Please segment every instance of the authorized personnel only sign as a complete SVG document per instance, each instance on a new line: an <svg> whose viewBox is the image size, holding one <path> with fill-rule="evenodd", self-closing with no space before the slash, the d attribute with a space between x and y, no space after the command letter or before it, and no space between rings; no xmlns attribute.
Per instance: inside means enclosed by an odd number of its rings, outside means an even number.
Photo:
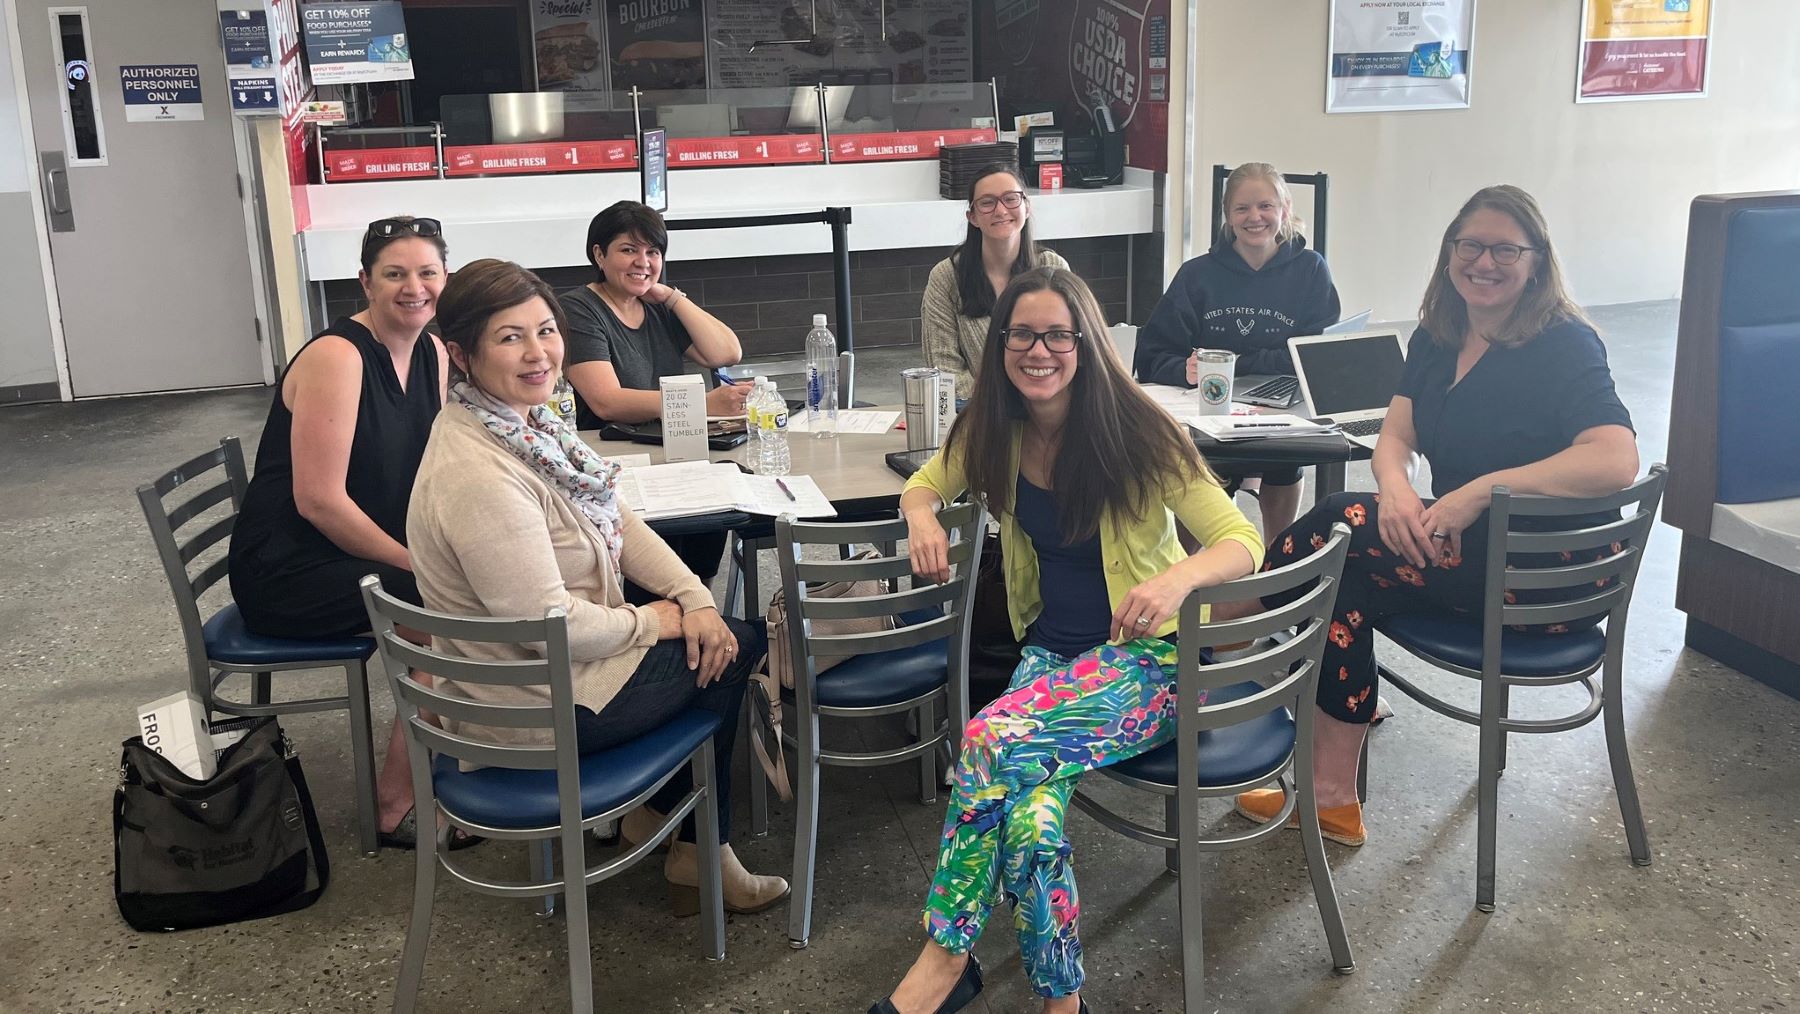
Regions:
<svg viewBox="0 0 1800 1014"><path fill-rule="evenodd" d="M170 64L166 65L125 65L120 68L122 94L128 122L197 121L204 119L199 67L191 64Z"/></svg>

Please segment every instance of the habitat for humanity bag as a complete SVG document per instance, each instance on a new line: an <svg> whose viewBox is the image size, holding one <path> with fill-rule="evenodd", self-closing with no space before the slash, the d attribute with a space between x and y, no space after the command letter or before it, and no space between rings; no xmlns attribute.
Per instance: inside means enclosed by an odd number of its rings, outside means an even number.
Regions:
<svg viewBox="0 0 1800 1014"><path fill-rule="evenodd" d="M318 899L329 881L329 864L299 759L273 716L257 721L240 740L223 751L215 776L203 782L192 779L134 737L124 742L119 783L114 799L115 893L122 916L139 931L179 930L259 918L303 909Z"/></svg>

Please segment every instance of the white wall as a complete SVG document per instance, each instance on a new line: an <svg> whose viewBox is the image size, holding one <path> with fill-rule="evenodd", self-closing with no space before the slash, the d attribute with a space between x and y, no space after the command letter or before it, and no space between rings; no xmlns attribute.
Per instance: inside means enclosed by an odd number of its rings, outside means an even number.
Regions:
<svg viewBox="0 0 1800 1014"><path fill-rule="evenodd" d="M13 4L0 2L0 306L5 308L4 326L0 326L0 390L56 383L58 379L45 290L39 231L30 190L36 155L29 150L22 130L20 92L13 66L15 55L11 38ZM8 400L0 395L0 406Z"/></svg>
<svg viewBox="0 0 1800 1014"><path fill-rule="evenodd" d="M1413 318L1445 226L1464 200L1482 185L1511 182L1532 192L1543 205L1577 299L1590 305L1677 297L1680 289L1688 203L1702 193L1800 188L1800 1L1730 0L1715 3L1710 96L1702 99L1585 104L1573 103L1581 0L1481 0L1477 7L1471 109L1329 116L1323 114L1328 14L1324 1L1197 0L1200 47L1195 245L1206 245L1211 165L1262 159L1290 172L1326 171L1332 177L1328 256L1347 312L1373 306L1377 320Z"/></svg>

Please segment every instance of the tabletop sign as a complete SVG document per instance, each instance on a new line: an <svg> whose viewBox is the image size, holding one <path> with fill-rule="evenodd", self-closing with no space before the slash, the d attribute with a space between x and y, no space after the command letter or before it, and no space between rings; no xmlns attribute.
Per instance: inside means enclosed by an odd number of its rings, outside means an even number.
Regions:
<svg viewBox="0 0 1800 1014"><path fill-rule="evenodd" d="M454 177L486 175L535 174L632 168L635 164L636 143L630 139L605 141L557 142L516 144L448 146L445 151L447 175Z"/></svg>
<svg viewBox="0 0 1800 1014"><path fill-rule="evenodd" d="M120 67L121 86L127 122L154 122L197 121L203 119L202 91L198 65L189 64L125 65Z"/></svg>
<svg viewBox="0 0 1800 1014"><path fill-rule="evenodd" d="M708 459L708 454L706 390L703 378L693 374L660 377L664 458L667 462Z"/></svg>
<svg viewBox="0 0 1800 1014"><path fill-rule="evenodd" d="M328 151L325 160L326 182L342 182L431 177L437 175L437 152L433 146L415 146L411 147Z"/></svg>
<svg viewBox="0 0 1800 1014"><path fill-rule="evenodd" d="M661 213L668 211L668 158L666 129L654 128L642 131L640 149L643 155L640 171L641 202L653 210Z"/></svg>
<svg viewBox="0 0 1800 1014"><path fill-rule="evenodd" d="M831 161L837 163L927 159L937 159L940 149L946 145L994 142L998 136L992 129L960 129L956 130L894 132L834 135L831 139Z"/></svg>
<svg viewBox="0 0 1800 1014"><path fill-rule="evenodd" d="M683 139L670 138L668 142L670 168L689 168L757 164L798 164L823 162L823 154L818 138L811 135L754 135L738 137Z"/></svg>

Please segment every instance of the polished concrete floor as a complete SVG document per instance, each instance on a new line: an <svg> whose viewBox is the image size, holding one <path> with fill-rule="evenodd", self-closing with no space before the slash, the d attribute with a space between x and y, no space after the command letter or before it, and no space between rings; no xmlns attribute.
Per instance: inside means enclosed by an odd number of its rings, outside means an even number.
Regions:
<svg viewBox="0 0 1800 1014"><path fill-rule="evenodd" d="M1628 727L1656 862L1647 869L1630 865L1598 727L1515 743L1501 790L1499 911L1486 916L1473 909L1475 733L1399 699L1397 718L1374 733L1368 846L1354 850L1327 845L1359 966L1350 977L1333 974L1296 838L1204 861L1208 987L1218 1009L1237 1011L1635 1010L1787 1010L1800 1003L1800 889L1800 704L1683 648L1673 592L1677 534L1659 527L1635 602L1628 663ZM12 409L0 412L0 874L0 1011L259 1012L384 1010L390 1005L411 893L412 859L400 851L363 859L355 851L343 717L305 715L284 722L303 753L334 862L332 887L314 908L276 919L171 935L138 935L121 922L111 898L110 800L120 740L133 731L133 707L183 686L184 662L169 596L132 493L139 482L233 433L253 448L270 394L257 390ZM789 949L784 909L730 920L726 961L701 961L694 922L672 918L654 862L591 892L595 1002L600 1011L859 1012L890 989L922 941L916 918L933 861L942 804L920 805L913 768L827 772L815 928L810 949ZM1089 1004L1097 1013L1180 1009L1175 880L1163 872L1161 855L1071 815L1081 881ZM421 1010L529 1012L567 1010L563 922L536 918L526 906L440 886ZM1646 465L1665 447L1676 306L1657 302L1598 310L1623 398L1636 415ZM975 1011L1034 1011L1004 912L978 947L990 976ZM790 809L777 806L774 833L738 844L751 867L779 872L791 862ZM862 397L891 399L893 367L912 356L900 351L864 355ZM517 868L520 854L488 844L482 862ZM392 705L377 692L377 720L384 726Z"/></svg>

